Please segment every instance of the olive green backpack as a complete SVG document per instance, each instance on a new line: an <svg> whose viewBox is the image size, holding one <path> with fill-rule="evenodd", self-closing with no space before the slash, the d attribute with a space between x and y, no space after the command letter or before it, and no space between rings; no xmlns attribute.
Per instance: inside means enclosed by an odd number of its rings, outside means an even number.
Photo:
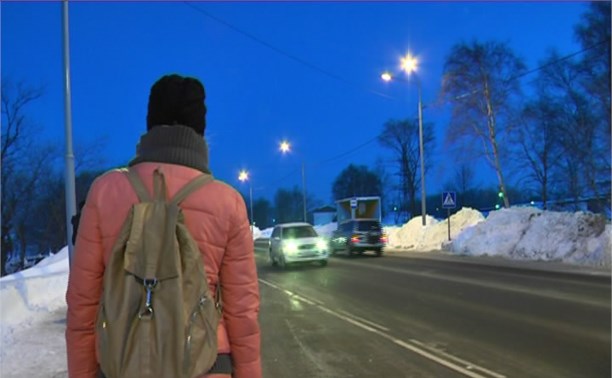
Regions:
<svg viewBox="0 0 612 378"><path fill-rule="evenodd" d="M184 223L184 216L179 205L190 193L213 180L211 175L202 174L187 184L170 200L166 200L167 192L164 176L159 168L154 171L154 191L152 199L138 176L133 170L122 169L141 201L133 205L114 245L103 279L103 291L96 326L100 367L106 378L162 378L197 377L206 373L215 362L217 355L217 328L221 313L218 287L216 301L209 289L200 250Z"/></svg>

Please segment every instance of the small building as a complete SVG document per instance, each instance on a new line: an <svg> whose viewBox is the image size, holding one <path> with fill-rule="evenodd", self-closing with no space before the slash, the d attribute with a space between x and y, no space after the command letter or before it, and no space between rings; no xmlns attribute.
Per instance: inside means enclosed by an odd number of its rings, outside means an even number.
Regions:
<svg viewBox="0 0 612 378"><path fill-rule="evenodd" d="M313 220L313 225L317 226L318 225L323 225L328 224L335 221L336 213L336 208L328 205L321 207L312 210Z"/></svg>

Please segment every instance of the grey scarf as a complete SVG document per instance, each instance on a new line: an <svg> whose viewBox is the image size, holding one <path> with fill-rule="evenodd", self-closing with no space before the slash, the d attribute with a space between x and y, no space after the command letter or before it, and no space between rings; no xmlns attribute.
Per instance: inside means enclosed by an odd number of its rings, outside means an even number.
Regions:
<svg viewBox="0 0 612 378"><path fill-rule="evenodd" d="M181 165L193 168L205 173L210 173L208 166L208 149L205 139L189 127L175 125L171 126L157 126L150 129L146 134L142 135L137 146L136 156L129 162L128 167L143 162L157 162Z"/></svg>

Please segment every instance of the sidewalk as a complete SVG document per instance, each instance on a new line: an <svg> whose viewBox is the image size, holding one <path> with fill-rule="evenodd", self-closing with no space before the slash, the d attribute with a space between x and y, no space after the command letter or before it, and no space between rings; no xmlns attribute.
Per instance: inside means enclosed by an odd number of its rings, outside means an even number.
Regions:
<svg viewBox="0 0 612 378"><path fill-rule="evenodd" d="M34 321L19 328L11 335L11 341L4 345L0 354L0 377L7 378L37 377L44 378L68 378L65 341L65 326L66 308L63 307L39 317Z"/></svg>

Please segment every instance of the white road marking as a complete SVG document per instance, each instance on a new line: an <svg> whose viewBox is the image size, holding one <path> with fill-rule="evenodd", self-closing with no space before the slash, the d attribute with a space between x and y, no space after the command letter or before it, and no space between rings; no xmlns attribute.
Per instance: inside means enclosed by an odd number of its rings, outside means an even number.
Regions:
<svg viewBox="0 0 612 378"><path fill-rule="evenodd" d="M349 313L342 310L337 311L346 316L351 317L357 320L384 331L389 331L389 328L383 326L376 323L360 317Z"/></svg>
<svg viewBox="0 0 612 378"><path fill-rule="evenodd" d="M389 329L351 314L343 311L341 313L328 308L323 305L315 303L291 291L286 290L271 282L262 279L258 279L261 283L278 290L286 294L292 298L314 306L324 312L347 322L362 329L378 335L388 340L401 347L448 368L471 378L505 378L505 376L438 350L432 350L423 343L412 339L408 342L402 340L394 337L385 332ZM381 326L384 330L377 328Z"/></svg>
<svg viewBox="0 0 612 378"><path fill-rule="evenodd" d="M495 372L473 364L467 361L455 356L449 354L439 349L430 347L419 341L414 339L409 340L413 343L430 350L435 353L442 355L449 359L453 360L459 363L464 365L466 368L480 370L485 373L491 375L492 377L503 378L504 376L499 374Z"/></svg>

